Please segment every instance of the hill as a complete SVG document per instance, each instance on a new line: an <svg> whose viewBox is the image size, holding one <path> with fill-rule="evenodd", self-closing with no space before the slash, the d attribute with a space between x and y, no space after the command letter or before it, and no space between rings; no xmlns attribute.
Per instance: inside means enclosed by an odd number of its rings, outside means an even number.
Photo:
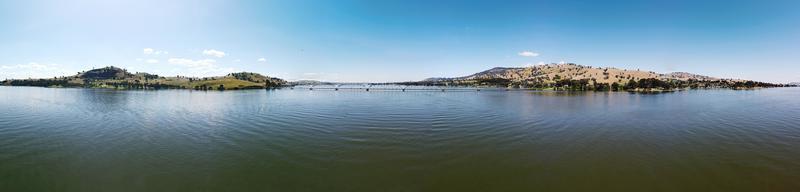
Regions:
<svg viewBox="0 0 800 192"><path fill-rule="evenodd" d="M225 76L211 77L187 77L183 76L167 77L145 73L131 73L124 69L110 66L103 68L80 72L73 76L56 77L48 79L23 79L7 80L0 82L0 85L15 86L65 87L113 88L116 89L186 89L209 90L261 89L284 86L287 82L281 79L248 72L232 73Z"/></svg>
<svg viewBox="0 0 800 192"><path fill-rule="evenodd" d="M81 72L76 75L76 78L89 79L101 80L116 79L121 79L130 78L134 76L134 74L132 74L123 69L111 66L106 68L94 69L89 71Z"/></svg>
<svg viewBox="0 0 800 192"><path fill-rule="evenodd" d="M516 68L498 67L463 77L445 78L430 78L416 82L405 82L400 84L421 85L481 86L545 89L590 90L637 90L658 91L691 88L732 88L739 89L743 88L774 87L783 85L733 79L724 79L683 72L678 72L663 74L650 71L633 70L612 68L603 68L579 65L571 63L567 64L553 64Z"/></svg>
<svg viewBox="0 0 800 192"><path fill-rule="evenodd" d="M314 80L297 80L295 81L289 82L289 85L295 86L302 85L334 85L339 83L330 82L326 82Z"/></svg>

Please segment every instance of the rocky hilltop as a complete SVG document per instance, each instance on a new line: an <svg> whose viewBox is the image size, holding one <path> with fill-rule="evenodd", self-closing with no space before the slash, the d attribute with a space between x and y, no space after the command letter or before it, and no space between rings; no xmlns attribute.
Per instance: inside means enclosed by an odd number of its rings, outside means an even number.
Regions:
<svg viewBox="0 0 800 192"><path fill-rule="evenodd" d="M605 68L587 66L570 63L568 64L553 64L516 68L498 67L463 77L445 78L430 78L416 82L407 82L402 84L425 85L481 86L488 86L522 88L547 89L590 90L670 90L688 88L748 88L786 86L782 85L735 79L724 79L683 72L678 72L663 74L650 71L632 70L605 67Z"/></svg>
<svg viewBox="0 0 800 192"><path fill-rule="evenodd" d="M0 85L15 86L65 87L113 88L114 89L185 89L210 90L260 89L284 86L287 82L281 79L248 72L232 73L224 76L210 77L187 77L183 76L167 77L146 73L131 73L124 69L111 66L107 67L80 72L72 76L65 76L46 79L19 79L7 80L0 82Z"/></svg>

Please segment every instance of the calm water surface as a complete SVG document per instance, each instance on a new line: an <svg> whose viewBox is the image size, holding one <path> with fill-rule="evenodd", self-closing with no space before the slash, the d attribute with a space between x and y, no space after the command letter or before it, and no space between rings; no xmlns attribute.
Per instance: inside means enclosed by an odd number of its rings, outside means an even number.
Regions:
<svg viewBox="0 0 800 192"><path fill-rule="evenodd" d="M532 92L383 92L285 90L267 91L263 90L211 92L177 90L157 91L127 91L14 87L0 87L0 191L535 191L800 191L800 88L780 88L749 91L706 90L659 94Z"/></svg>

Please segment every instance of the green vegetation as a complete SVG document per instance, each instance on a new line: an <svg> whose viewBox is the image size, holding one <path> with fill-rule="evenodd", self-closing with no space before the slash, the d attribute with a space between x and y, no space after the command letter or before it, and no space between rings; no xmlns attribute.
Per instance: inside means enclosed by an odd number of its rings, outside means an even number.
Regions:
<svg viewBox="0 0 800 192"><path fill-rule="evenodd" d="M431 78L416 82L404 82L398 84L408 85L453 86L484 87L518 88L523 89L554 90L597 91L636 91L647 92L670 91L686 89L715 88L745 89L792 86L794 85L775 84L751 81L718 78L682 72L677 72L661 74L650 71L633 70L585 66L571 63L553 64L513 68L497 67L467 76L451 78Z"/></svg>
<svg viewBox="0 0 800 192"><path fill-rule="evenodd" d="M247 72L233 73L219 77L203 77L203 78L179 76L175 77L163 77L156 75L145 73L129 73L127 70L118 68L112 66L88 71L80 72L76 75L72 76L56 77L48 79L31 79L7 80L0 82L0 85L17 86L60 87L112 88L110 89L184 89L207 90L227 90L250 89L260 89L280 87L286 84L284 80Z"/></svg>
<svg viewBox="0 0 800 192"><path fill-rule="evenodd" d="M530 89L553 90L588 91L627 91L648 92L673 91L683 89L717 88L746 89L776 87L784 87L789 85L767 83L751 81L717 80L712 81L691 79L687 80L648 78L636 80L631 79L624 83L600 83L595 79L562 79L557 75L550 81L537 81L536 79L527 81L515 81L498 78L484 79L452 80L422 81L418 82L409 82L397 83L403 85L440 86L461 86L484 87L500 87Z"/></svg>
<svg viewBox="0 0 800 192"><path fill-rule="evenodd" d="M626 91L649 92L674 91L684 89L719 88L742 89L794 86L796 85L775 84L751 81L724 79L719 79L685 73L680 73L676 76L656 75L652 72L633 72L627 73L623 70L615 70L622 73L615 75L606 74L610 69L597 69L571 64L536 68L525 69L503 68L496 68L474 75L470 78L434 78L423 81L396 83L404 85L442 86L497 87L548 90L594 91ZM145 73L130 73L124 69L113 67L103 68L80 72L73 76L54 77L47 79L22 79L1 81L0 85L15 86L62 87L76 87L122 89L174 89L219 90L260 89L290 86L288 82L281 79L248 72L232 73L224 76L214 77L186 77L182 76L166 77ZM597 79L583 75L586 71L592 69L597 74L603 73L604 78ZM332 84L321 82L308 82L314 84ZM522 70L518 73L508 72L510 70ZM548 70L558 74L547 74ZM293 82L297 84L303 82Z"/></svg>

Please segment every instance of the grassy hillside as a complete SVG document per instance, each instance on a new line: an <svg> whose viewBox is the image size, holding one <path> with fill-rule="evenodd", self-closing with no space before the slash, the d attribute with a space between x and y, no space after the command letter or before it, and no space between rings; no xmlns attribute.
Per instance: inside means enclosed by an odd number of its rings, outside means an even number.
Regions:
<svg viewBox="0 0 800 192"><path fill-rule="evenodd" d="M648 71L608 68L601 68L579 65L571 64L556 64L542 65L520 68L495 68L464 77L448 78L431 78L417 82L407 82L401 84L422 85L480 86L508 87L519 88L546 89L579 90L634 90L657 91L691 88L732 88L736 89L747 88L785 86L783 85L733 79L724 79L705 76L682 72L664 74Z"/></svg>
<svg viewBox="0 0 800 192"><path fill-rule="evenodd" d="M56 77L48 79L33 79L7 80L0 83L1 85L16 86L66 87L114 88L112 89L185 89L210 90L262 89L284 86L287 82L278 78L274 78L255 73L244 72L238 73L232 73L225 76L213 77L202 77L204 78L179 76L173 77L163 77L156 75L145 73L129 73L127 70L111 66L113 67L108 67L81 72L74 76Z"/></svg>
<svg viewBox="0 0 800 192"><path fill-rule="evenodd" d="M599 83L624 83L630 80L636 80L653 78L665 80L666 79L687 80L691 79L704 80L719 80L719 78L710 77L681 72L666 74L661 74L650 71L633 70L612 68L603 68L579 65L575 64L550 64L548 65L540 65L522 68L496 68L474 74L469 76L456 78L451 78L448 80L468 80L491 79L506 79L512 81L538 81L546 83L553 83L559 80L571 80L594 79Z"/></svg>

